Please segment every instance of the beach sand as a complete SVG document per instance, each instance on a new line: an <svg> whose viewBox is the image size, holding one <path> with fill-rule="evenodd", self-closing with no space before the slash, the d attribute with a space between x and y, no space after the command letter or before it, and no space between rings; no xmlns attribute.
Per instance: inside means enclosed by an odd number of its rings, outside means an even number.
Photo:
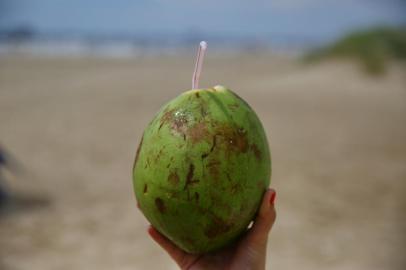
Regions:
<svg viewBox="0 0 406 270"><path fill-rule="evenodd" d="M136 149L144 128L160 107L170 99L190 88L194 56L186 54L169 56L152 56L127 59L0 56L0 142L25 167L19 174L4 172L8 186L15 196L14 202L0 215L0 269L42 269L177 269L176 264L146 235L147 222L137 209L132 186L131 171ZM355 65L345 62L327 62L309 66L298 63L290 57L257 53L210 55L205 61L201 86L227 85L249 102L261 118L270 142L273 161L272 185L277 191L277 220L269 239L267 269L346 269L400 269L405 269L406 227L406 71L393 63L385 76L374 78L362 73Z"/></svg>

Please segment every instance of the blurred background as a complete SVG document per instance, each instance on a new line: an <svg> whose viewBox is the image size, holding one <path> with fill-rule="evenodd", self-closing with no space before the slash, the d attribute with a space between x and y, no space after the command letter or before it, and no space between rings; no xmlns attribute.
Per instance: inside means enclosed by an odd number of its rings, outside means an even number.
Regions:
<svg viewBox="0 0 406 270"><path fill-rule="evenodd" d="M405 269L406 227L406 0L274 0L174 1L162 0L134 1L0 0L0 269L176 269L176 265L146 234L147 222L137 209L132 187L131 172L135 151L145 126L165 102L191 87L195 53L199 40L207 40L209 47L200 85L208 87L219 83L228 86L250 103L262 120L270 142L273 161L272 185L278 192L277 202L278 218L270 237L267 269Z"/></svg>

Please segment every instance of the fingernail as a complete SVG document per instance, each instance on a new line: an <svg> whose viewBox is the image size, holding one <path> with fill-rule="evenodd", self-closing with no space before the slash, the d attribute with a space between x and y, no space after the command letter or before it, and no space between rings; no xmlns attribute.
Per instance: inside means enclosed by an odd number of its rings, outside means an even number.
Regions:
<svg viewBox="0 0 406 270"><path fill-rule="evenodd" d="M271 205L274 205L275 200L276 196L276 192L274 192L271 196L270 201Z"/></svg>

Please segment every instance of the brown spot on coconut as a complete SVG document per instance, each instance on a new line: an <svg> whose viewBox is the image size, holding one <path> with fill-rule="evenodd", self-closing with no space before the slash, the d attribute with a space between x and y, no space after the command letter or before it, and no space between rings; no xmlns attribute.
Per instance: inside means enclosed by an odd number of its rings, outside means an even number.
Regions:
<svg viewBox="0 0 406 270"><path fill-rule="evenodd" d="M174 171L170 173L168 177L168 182L172 184L172 185L176 185L178 184L180 179L179 180L179 176L176 171Z"/></svg>
<svg viewBox="0 0 406 270"><path fill-rule="evenodd" d="M190 139L192 143L197 143L203 140L210 140L210 134L207 129L207 126L205 122L201 122L196 124L195 125L188 129L187 134L188 138Z"/></svg>
<svg viewBox="0 0 406 270"><path fill-rule="evenodd" d="M250 145L250 148L253 152L257 160L260 161L261 159L262 154L258 147L255 143L254 143Z"/></svg>
<svg viewBox="0 0 406 270"><path fill-rule="evenodd" d="M161 214L164 214L166 212L166 208L164 203L162 199L158 197L158 198L155 199L155 203L156 207Z"/></svg>

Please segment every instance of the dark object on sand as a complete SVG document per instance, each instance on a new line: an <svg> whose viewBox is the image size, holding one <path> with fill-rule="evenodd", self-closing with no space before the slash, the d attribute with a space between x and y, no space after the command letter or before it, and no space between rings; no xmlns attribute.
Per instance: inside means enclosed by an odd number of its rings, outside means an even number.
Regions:
<svg viewBox="0 0 406 270"><path fill-rule="evenodd" d="M4 181L5 182L3 178L4 178L1 171L2 167L6 167L7 165L6 155L2 148L0 146L0 206L4 204L8 199L9 197L4 186L5 185Z"/></svg>
<svg viewBox="0 0 406 270"><path fill-rule="evenodd" d="M6 185L6 180L5 178L2 170L5 169L16 174L22 171L22 167L19 162L10 155L1 144L0 147L0 206L4 205L9 199L10 201L10 193L7 188Z"/></svg>
<svg viewBox="0 0 406 270"><path fill-rule="evenodd" d="M0 206L2 205L8 200L9 196L7 192L1 187L3 186L0 186Z"/></svg>

